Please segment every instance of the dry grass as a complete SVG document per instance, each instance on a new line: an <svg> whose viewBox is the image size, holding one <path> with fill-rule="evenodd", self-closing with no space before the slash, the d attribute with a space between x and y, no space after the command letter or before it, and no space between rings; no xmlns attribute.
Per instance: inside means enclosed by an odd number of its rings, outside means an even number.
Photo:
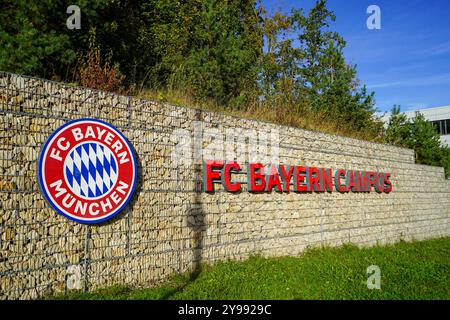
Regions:
<svg viewBox="0 0 450 320"><path fill-rule="evenodd" d="M351 128L345 123L334 119L322 112L318 111L301 112L296 110L288 103L279 103L274 106L265 105L260 103L249 103L246 107L240 108L231 108L220 105L213 101L204 100L200 101L196 99L188 92L172 90L153 90L145 89L135 94L140 98L162 102L166 102L175 105L223 113L244 118L263 121L300 128L307 130L339 135L369 141L382 142L384 137L381 135L374 137L372 133L364 131L358 131Z"/></svg>

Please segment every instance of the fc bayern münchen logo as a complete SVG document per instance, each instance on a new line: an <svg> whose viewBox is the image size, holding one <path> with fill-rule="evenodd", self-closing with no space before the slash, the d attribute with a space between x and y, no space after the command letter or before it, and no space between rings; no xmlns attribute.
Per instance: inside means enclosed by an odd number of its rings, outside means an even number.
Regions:
<svg viewBox="0 0 450 320"><path fill-rule="evenodd" d="M129 201L133 193L136 183L137 172L136 159L132 147L122 133L112 125L96 119L78 119L67 123L56 130L45 143L40 154L38 166L38 178L41 189L46 199L57 212L70 219L80 223L91 224L102 222L113 217L123 209Z"/></svg>

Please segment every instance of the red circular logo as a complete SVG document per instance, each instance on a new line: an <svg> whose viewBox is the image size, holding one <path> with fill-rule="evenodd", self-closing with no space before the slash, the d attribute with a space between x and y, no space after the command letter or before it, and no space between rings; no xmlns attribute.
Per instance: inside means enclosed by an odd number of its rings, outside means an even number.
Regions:
<svg viewBox="0 0 450 320"><path fill-rule="evenodd" d="M132 196L136 183L137 172L136 159L132 148L128 141L118 129L108 123L94 119L79 119L67 123L56 130L45 143L40 155L38 167L38 179L44 196L55 210L66 217L77 222L90 224L104 221L111 218L124 208Z"/></svg>

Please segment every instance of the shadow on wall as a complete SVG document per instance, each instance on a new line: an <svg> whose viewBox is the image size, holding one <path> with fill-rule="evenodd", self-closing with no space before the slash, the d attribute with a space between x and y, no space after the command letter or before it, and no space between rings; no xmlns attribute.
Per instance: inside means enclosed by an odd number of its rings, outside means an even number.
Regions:
<svg viewBox="0 0 450 320"><path fill-rule="evenodd" d="M202 271L201 268L203 257L203 246L204 232L206 231L205 216L201 196L201 165L196 164L195 167L195 187L192 201L190 206L186 212L187 225L192 231L192 258L191 271L188 278L183 284L183 285L170 291L165 295L161 297L162 301L168 299L178 292L183 291L186 286L195 281Z"/></svg>
<svg viewBox="0 0 450 320"><path fill-rule="evenodd" d="M201 183L200 185L201 177L201 165L195 165L195 177L196 184L191 207L187 210L187 217L188 227L192 229L193 249L192 270L191 277L191 281L195 280L201 271L201 267L203 256L203 245L204 233L206 230L205 218L205 214L203 210L201 195Z"/></svg>
<svg viewBox="0 0 450 320"><path fill-rule="evenodd" d="M187 217L188 227L192 229L193 237L193 249L192 272L190 277L190 281L194 281L198 276L200 274L203 255L203 245L204 233L206 229L205 222L205 214L203 210L202 199L201 197L202 187L201 183L202 179L202 168L200 164L195 164L194 168L195 186L192 204L187 213ZM202 121L202 110L196 110L195 115L195 121ZM194 135L192 150L194 150L195 144L199 141L195 141L196 137Z"/></svg>
<svg viewBox="0 0 450 320"><path fill-rule="evenodd" d="M167 299L174 294L182 290L187 285L195 280L201 272L201 268L203 257L203 246L204 232L206 231L205 214L203 210L202 197L202 166L196 163L194 170L195 183L193 193L189 206L186 211L187 227L191 229L192 256L190 273L186 283L181 287L176 289L172 292L170 292L162 299ZM137 181L135 190L133 195L125 209L113 218L102 223L99 226L103 226L113 224L123 219L127 220L128 233L126 246L128 256L130 253L130 239L132 212L143 185L144 180L142 162L138 152L134 148L133 144L131 144L136 157L137 167ZM89 253L87 253L86 262L89 263ZM201 118L201 112L198 112L197 117ZM99 227L95 225L93 226L88 226L88 228ZM89 284L85 283L85 291ZM91 232L88 233L90 238Z"/></svg>

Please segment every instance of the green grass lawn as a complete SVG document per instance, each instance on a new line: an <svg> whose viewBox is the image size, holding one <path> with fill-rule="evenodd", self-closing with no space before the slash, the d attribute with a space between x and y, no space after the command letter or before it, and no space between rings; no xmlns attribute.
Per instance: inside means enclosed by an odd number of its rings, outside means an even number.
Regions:
<svg viewBox="0 0 450 320"><path fill-rule="evenodd" d="M450 299L450 237L439 239L408 243L403 242L393 245L359 249L354 246L347 245L339 248L310 249L298 257L288 257L272 258L252 257L242 262L229 261L216 263L212 266L204 265L198 275L175 276L160 287L148 289L138 289L116 286L86 294L74 293L64 296L56 296L60 299ZM381 290L368 290L366 268L371 265L378 265L381 270Z"/></svg>

